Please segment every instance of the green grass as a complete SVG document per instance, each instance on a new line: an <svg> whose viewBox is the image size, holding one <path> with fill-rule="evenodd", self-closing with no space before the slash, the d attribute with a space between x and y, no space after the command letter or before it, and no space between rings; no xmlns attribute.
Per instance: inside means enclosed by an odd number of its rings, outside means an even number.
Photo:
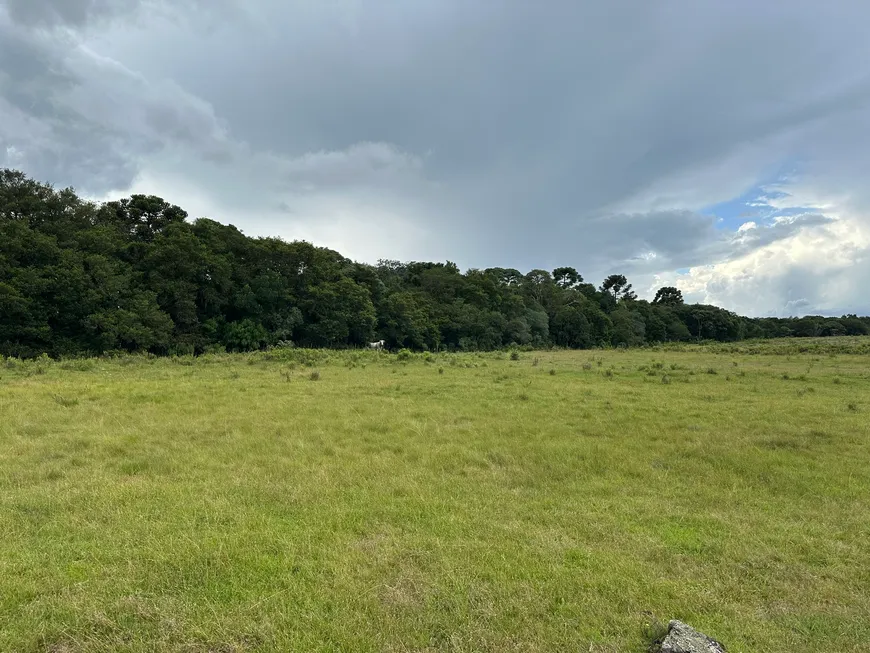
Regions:
<svg viewBox="0 0 870 653"><path fill-rule="evenodd" d="M248 355L169 359L130 358L80 361L0 361L0 652L491 651L644 651L657 621L680 618L720 640L733 652L866 651L870 637L870 377L867 338L743 345L612 351L468 355L410 355L404 360L377 352L318 352L289 350Z"/></svg>

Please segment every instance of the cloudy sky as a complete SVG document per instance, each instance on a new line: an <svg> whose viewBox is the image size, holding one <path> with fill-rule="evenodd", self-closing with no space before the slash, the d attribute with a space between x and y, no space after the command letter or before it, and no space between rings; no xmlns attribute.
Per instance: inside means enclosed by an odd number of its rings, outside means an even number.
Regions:
<svg viewBox="0 0 870 653"><path fill-rule="evenodd" d="M870 4L863 0L710 0L546 0L0 0L0 163L100 200L141 192L158 194L198 216L235 224L249 235L275 235L329 246L354 259L453 260L463 267L551 268L571 264L595 284L608 273L624 272L644 296L660 285L678 285L690 301L705 301L749 315L870 313Z"/></svg>

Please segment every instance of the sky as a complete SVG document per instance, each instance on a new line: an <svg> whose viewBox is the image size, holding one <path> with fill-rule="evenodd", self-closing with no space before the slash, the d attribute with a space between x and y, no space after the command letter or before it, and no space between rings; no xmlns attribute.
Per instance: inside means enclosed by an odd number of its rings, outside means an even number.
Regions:
<svg viewBox="0 0 870 653"><path fill-rule="evenodd" d="M234 224L248 235L310 240L357 260L454 260L461 268L514 267L523 270L571 265L596 286L609 273L624 273L643 298L665 285L676 285L688 300L715 304L750 316L870 313L870 38L870 4L863 0L731 0L727 2L608 0L476 0L0 0L0 165L101 201L139 193L156 194L198 216Z"/></svg>

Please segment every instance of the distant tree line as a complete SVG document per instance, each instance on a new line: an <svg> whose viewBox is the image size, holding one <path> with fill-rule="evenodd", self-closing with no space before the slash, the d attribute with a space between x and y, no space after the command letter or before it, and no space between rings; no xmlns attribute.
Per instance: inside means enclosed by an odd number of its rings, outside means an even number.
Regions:
<svg viewBox="0 0 870 653"><path fill-rule="evenodd" d="M705 339L723 341L770 337L853 335L870 333L870 318L856 316L749 319L711 305L685 304L678 288L660 288L652 302L638 299L624 275L611 275L598 286L586 282L573 266L524 273L512 268L472 269L462 273L454 263L380 261L376 266L354 262L334 251L307 243L247 237L237 229L206 218L188 222L186 212L158 197L140 195L99 205L80 199L72 189L57 190L12 170L0 170L0 354L15 357L85 355L121 351L163 354L255 350L283 344L311 347L357 347L382 337L390 348L484 350L511 346L584 348Z"/></svg>

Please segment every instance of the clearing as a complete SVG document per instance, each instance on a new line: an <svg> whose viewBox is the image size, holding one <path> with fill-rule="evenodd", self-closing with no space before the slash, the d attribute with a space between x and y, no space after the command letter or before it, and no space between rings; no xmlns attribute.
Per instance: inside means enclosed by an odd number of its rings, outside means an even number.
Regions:
<svg viewBox="0 0 870 653"><path fill-rule="evenodd" d="M169 359L138 357L65 362L0 360L0 651L33 653L319 651L645 651L651 621L680 618L725 643L733 653L870 649L870 338L832 338L618 351L543 352L421 355L293 350Z"/></svg>

